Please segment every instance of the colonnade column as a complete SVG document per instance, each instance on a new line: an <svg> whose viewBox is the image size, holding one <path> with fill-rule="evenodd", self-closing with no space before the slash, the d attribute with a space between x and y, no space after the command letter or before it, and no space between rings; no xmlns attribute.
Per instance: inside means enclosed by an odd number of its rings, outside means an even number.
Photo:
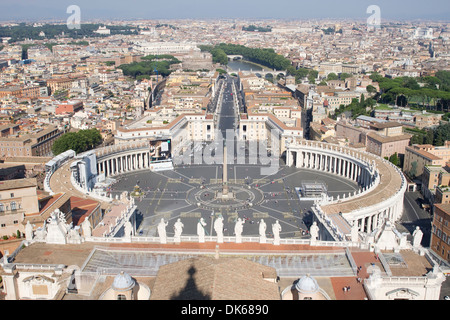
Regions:
<svg viewBox="0 0 450 320"><path fill-rule="evenodd" d="M369 233L371 232L372 222L372 220L373 216L369 216L368 218L367 231Z"/></svg>
<svg viewBox="0 0 450 320"><path fill-rule="evenodd" d="M296 155L296 167L299 168L303 167L303 155L302 151L299 150Z"/></svg>

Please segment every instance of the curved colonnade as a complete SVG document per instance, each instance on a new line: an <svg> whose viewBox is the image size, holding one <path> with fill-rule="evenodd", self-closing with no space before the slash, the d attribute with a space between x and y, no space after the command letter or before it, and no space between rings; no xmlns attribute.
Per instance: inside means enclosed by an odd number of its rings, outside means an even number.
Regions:
<svg viewBox="0 0 450 320"><path fill-rule="evenodd" d="M288 166L316 170L341 176L358 183L360 190L351 194L345 195L341 198L328 197L317 200L312 209L319 224L323 226L319 238L323 240L331 240L340 241L345 240L358 241L361 235L370 235L387 220L394 222L401 217L403 210L403 199L407 184L404 176L401 170L386 160L372 154L354 149L320 142L302 140L289 144L286 153L286 162Z"/></svg>
<svg viewBox="0 0 450 320"><path fill-rule="evenodd" d="M286 152L286 162L289 166L320 171L325 173L339 175L355 182L360 186L359 190L340 197L326 197L318 198L312 209L316 219L320 226L319 240L348 241L358 242L360 236L371 234L387 220L394 222L401 217L403 210L403 199L407 184L405 178L400 169L383 159L367 152L331 144L304 140L299 140L288 145ZM153 169L150 162L149 145L141 142L137 143L110 146L95 150L97 161L97 172L103 172L108 177L144 169Z"/></svg>
<svg viewBox="0 0 450 320"><path fill-rule="evenodd" d="M153 169L152 165L150 162L150 158L149 143L142 143L120 144L95 150L97 161L97 172L105 174L105 177L109 177L129 172L145 169Z"/></svg>

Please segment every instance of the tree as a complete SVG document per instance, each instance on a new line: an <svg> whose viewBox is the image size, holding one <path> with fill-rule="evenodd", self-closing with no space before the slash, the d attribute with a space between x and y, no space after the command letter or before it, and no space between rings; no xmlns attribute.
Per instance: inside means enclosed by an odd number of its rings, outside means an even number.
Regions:
<svg viewBox="0 0 450 320"><path fill-rule="evenodd" d="M410 143L412 144L410 145L417 144L423 144L423 137L421 135L415 134L411 137Z"/></svg>
<svg viewBox="0 0 450 320"><path fill-rule="evenodd" d="M158 74L163 76L167 76L171 73L170 66L181 62L173 56L169 55L150 55L142 58L140 62L135 62L128 64L123 64L117 67L123 71L124 75L132 77L136 79L140 76L147 76L156 74L155 70L157 70Z"/></svg>
<svg viewBox="0 0 450 320"><path fill-rule="evenodd" d="M433 130L429 130L433 132L433 145L438 146L443 146L445 141L450 140L450 123L445 123L447 124L442 124L437 127Z"/></svg>
<svg viewBox="0 0 450 320"><path fill-rule="evenodd" d="M329 75L328 73L327 80L338 80L338 76L334 73L330 73Z"/></svg>
<svg viewBox="0 0 450 320"><path fill-rule="evenodd" d="M352 76L351 74L345 73L341 73L339 76L340 80L341 80L345 81L347 78L351 78Z"/></svg>
<svg viewBox="0 0 450 320"><path fill-rule="evenodd" d="M399 166L400 162L400 160L396 151L394 154L389 157L389 161L396 166Z"/></svg>
<svg viewBox="0 0 450 320"><path fill-rule="evenodd" d="M211 53L213 57L213 63L218 63L222 65L227 65L228 63L228 59L227 55L224 50L220 49L213 49L211 52Z"/></svg>
<svg viewBox="0 0 450 320"><path fill-rule="evenodd" d="M77 132L68 132L64 134L59 138L55 142L52 147L52 151L54 155L57 155L71 149L78 153L93 149L102 142L102 138L100 132L96 129L89 129L85 130L81 130Z"/></svg>
<svg viewBox="0 0 450 320"><path fill-rule="evenodd" d="M376 93L377 91L375 87L371 85L369 85L366 87L366 91L371 94Z"/></svg>
<svg viewBox="0 0 450 320"><path fill-rule="evenodd" d="M428 144L432 145L434 141L434 134L433 130L427 130L427 132L424 138L423 144L424 142L424 144Z"/></svg>

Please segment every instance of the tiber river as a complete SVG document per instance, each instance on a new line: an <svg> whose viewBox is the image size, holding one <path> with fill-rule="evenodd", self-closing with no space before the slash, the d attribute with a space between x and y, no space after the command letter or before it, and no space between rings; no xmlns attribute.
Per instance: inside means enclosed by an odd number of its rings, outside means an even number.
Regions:
<svg viewBox="0 0 450 320"><path fill-rule="evenodd" d="M244 71L248 71L252 70L255 71L262 70L264 69L260 66L247 61L237 60L235 61L229 61L228 64L228 69L229 73L236 72L240 71L238 70ZM263 68L266 70L271 70L268 68Z"/></svg>

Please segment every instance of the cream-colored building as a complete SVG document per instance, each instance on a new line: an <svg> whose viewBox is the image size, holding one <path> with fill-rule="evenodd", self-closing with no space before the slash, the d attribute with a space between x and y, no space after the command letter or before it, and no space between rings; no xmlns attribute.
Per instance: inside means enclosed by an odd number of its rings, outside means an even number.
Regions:
<svg viewBox="0 0 450 320"><path fill-rule="evenodd" d="M415 115L415 123L416 127L421 128L425 128L439 126L440 122L442 118L442 114L425 113L424 111L424 113Z"/></svg>
<svg viewBox="0 0 450 320"><path fill-rule="evenodd" d="M436 147L431 145L415 145L409 146L405 148L405 156L404 160L403 171L411 176L421 177L423 173L424 167L428 165L435 166L444 166L450 159L450 141L446 141L444 146L440 147Z"/></svg>
<svg viewBox="0 0 450 320"><path fill-rule="evenodd" d="M197 114L183 114L176 117L170 117L171 121L163 120L156 120L153 118L144 117L137 122L127 126L119 127L114 138L115 144L120 144L150 140L171 139L173 149L179 145L187 143L190 141L211 141L215 139L215 124L213 115L202 113Z"/></svg>
<svg viewBox="0 0 450 320"><path fill-rule="evenodd" d="M359 102L361 98L361 93L356 91L340 91L336 90L332 95L327 94L323 94L321 95L323 99L328 101L328 107L330 110L334 110L338 108L342 105L348 105L352 103L353 99L358 99Z"/></svg>
<svg viewBox="0 0 450 320"><path fill-rule="evenodd" d="M26 215L39 213L39 208L37 190L37 181L34 179L21 179L9 180L0 182L0 236L6 235L10 236L18 231L24 232L24 227L22 223Z"/></svg>
<svg viewBox="0 0 450 320"><path fill-rule="evenodd" d="M410 139L411 135L406 134L402 135L390 136L386 136L373 132L369 132L367 135L366 146L366 150L371 153L375 154L381 157L389 157L395 154L402 155L405 153L405 149L409 144Z"/></svg>
<svg viewBox="0 0 450 320"><path fill-rule="evenodd" d="M240 114L239 123L239 139L242 141L256 141L258 142L263 141L267 142L268 147L278 145L280 154L282 154L286 149L286 144L297 139L303 138L303 130L301 126L301 119L292 119L288 124L282 121L272 114L268 113L256 113L250 114ZM278 139L275 141L272 139Z"/></svg>

